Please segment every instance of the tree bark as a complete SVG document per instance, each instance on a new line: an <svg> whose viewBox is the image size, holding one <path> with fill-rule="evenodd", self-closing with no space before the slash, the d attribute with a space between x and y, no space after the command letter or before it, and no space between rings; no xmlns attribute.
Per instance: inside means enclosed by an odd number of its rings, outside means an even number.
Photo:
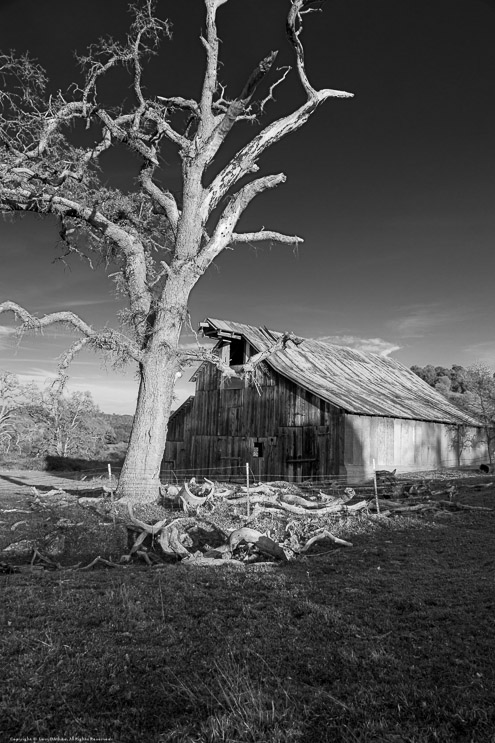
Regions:
<svg viewBox="0 0 495 743"><path fill-rule="evenodd" d="M126 457L119 480L117 494L123 503L135 503L156 502L159 496L160 478L160 471L165 444L169 417L173 399L176 375L178 368L177 362L170 353L150 356L141 366L141 375L136 412Z"/></svg>
<svg viewBox="0 0 495 743"><path fill-rule="evenodd" d="M175 384L180 367L179 342L183 325L186 318L190 292L197 280L194 262L176 260L171 264L167 281L152 323L146 348L140 367L140 382L136 411L125 461L119 480L117 494L124 502L139 503L155 502L159 499L160 470L165 447L168 423L173 401Z"/></svg>

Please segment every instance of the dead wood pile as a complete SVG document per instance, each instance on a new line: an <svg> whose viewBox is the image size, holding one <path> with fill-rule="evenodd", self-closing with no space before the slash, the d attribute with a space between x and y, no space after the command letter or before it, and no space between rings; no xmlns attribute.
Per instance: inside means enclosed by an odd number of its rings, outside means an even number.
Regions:
<svg viewBox="0 0 495 743"><path fill-rule="evenodd" d="M327 526L343 516L368 515L372 517L389 518L400 515L469 510L490 510L458 503L458 487L447 481L438 488L434 481L397 479L395 472L379 472L377 476L377 499L372 486L362 488L359 495L351 488L332 484L331 492L300 487L286 482L263 483L247 488L242 486L216 483L206 479L200 484L194 478L182 485L163 485L161 492L161 503L155 507L139 508L137 514L131 506L119 510L109 490L98 497L82 497L77 499L80 506L91 509L114 523L117 528L128 528L128 548L118 562L99 556L80 569L88 569L97 564L114 567L126 565L137 560L151 566L162 565L170 561L196 565L255 564L260 562L283 563L306 555L315 545L352 546L351 542L334 535ZM63 566L33 543L30 568L54 569ZM59 490L44 494L43 500L63 501L70 496ZM482 489L495 486L492 482L463 487ZM0 569L11 570L7 563L0 563ZM273 529L266 529L266 523L271 517Z"/></svg>

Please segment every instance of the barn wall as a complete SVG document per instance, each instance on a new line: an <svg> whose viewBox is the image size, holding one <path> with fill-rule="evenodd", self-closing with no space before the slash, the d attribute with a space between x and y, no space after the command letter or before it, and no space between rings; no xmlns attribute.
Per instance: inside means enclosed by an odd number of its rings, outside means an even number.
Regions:
<svg viewBox="0 0 495 743"><path fill-rule="evenodd" d="M344 453L341 474L346 474L350 482L358 482L372 477L374 458L377 469L397 470L403 472L433 469L439 467L450 467L476 465L487 460L487 447L481 430L474 428L464 428L462 437L466 443L459 453L456 438L456 427L447 424L410 420L352 415L346 415L344 427Z"/></svg>
<svg viewBox="0 0 495 743"><path fill-rule="evenodd" d="M464 465L475 465L488 461L487 449L481 429L465 428L461 437L464 444L458 453L455 427L445 424L413 420L345 414L263 365L256 372L256 386L247 386L240 380L222 380L220 373L213 365L205 364L197 373L196 394L177 411L170 421L164 460L164 468L229 478L243 476L246 461L256 476L266 480L287 479L298 481L320 476L345 475L351 483L370 479L374 458L377 469L396 469L400 472ZM256 449L262 453L261 457L253 456Z"/></svg>
<svg viewBox="0 0 495 743"><path fill-rule="evenodd" d="M298 480L323 475L337 474L343 445L340 436L340 414L337 408L321 400L263 365L256 371L256 385L246 386L239 380L222 380L220 372L211 365L204 365L197 373L195 396L190 407L177 412L170 423L164 462L167 468L194 470L205 474L208 469L213 476L233 477L244 472L245 462L249 463L254 474L269 480L284 478ZM255 450L262 453L261 457L254 456Z"/></svg>

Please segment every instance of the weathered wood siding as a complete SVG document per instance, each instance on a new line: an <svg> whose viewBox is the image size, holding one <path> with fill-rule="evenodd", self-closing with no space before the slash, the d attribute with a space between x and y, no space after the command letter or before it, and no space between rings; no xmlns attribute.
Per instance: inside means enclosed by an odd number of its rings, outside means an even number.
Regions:
<svg viewBox="0 0 495 743"><path fill-rule="evenodd" d="M240 475L248 461L256 476L274 480L284 478L299 480L320 475L338 474L342 451L339 410L271 370L265 364L257 370L256 379L257 387L253 385L247 387L239 380L222 380L220 372L211 365L205 365L197 372L196 393L190 407L183 406L170 421L164 464L166 468L193 470L218 476L223 474L230 477ZM254 456L255 449L260 447L263 457Z"/></svg>
<svg viewBox="0 0 495 743"><path fill-rule="evenodd" d="M181 406L170 421L163 468L228 478L243 477L247 461L255 476L268 480L286 479L298 481L320 476L345 475L351 484L371 478L374 459L377 469L396 469L400 472L414 471L461 465L476 465L487 460L487 448L481 430L470 428L467 433L471 443L459 452L455 440L455 427L447 424L399 418L347 414L264 365L257 370L256 385L247 387L239 379L222 381L220 373L214 366L205 364L197 373L196 395ZM262 450L262 457L254 456L256 449Z"/></svg>
<svg viewBox="0 0 495 743"><path fill-rule="evenodd" d="M400 472L426 470L441 467L450 467L479 464L487 459L487 450L481 430L473 428L466 430L471 443L459 453L455 438L455 428L451 425L433 422L369 416L345 415L344 452L341 474L346 474L350 482L371 478L374 458L377 469L396 469Z"/></svg>

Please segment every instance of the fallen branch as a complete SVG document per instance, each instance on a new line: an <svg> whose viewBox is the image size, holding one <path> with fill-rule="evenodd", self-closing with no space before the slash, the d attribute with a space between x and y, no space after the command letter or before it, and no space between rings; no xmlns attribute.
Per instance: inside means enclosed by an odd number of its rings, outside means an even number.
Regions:
<svg viewBox="0 0 495 743"><path fill-rule="evenodd" d="M480 489L491 488L495 486L495 482L491 482L487 483L481 483L473 485L465 485L464 487L467 489Z"/></svg>
<svg viewBox="0 0 495 743"><path fill-rule="evenodd" d="M171 524L167 527L163 528L158 538L159 543L162 550L166 555L175 557L179 559L192 557L189 552L180 541L178 529L175 525Z"/></svg>
<svg viewBox="0 0 495 743"><path fill-rule="evenodd" d="M247 488L247 486L241 486L241 491L245 493L247 492L251 493L259 493L264 494L268 496L272 496L276 493L275 489L266 484L261 483L259 485Z"/></svg>
<svg viewBox="0 0 495 743"><path fill-rule="evenodd" d="M97 564L101 563L109 567L115 568L118 567L122 567L122 566L110 561L105 559L98 555L92 562L85 566L77 569L82 571L91 569L93 567Z"/></svg>
<svg viewBox="0 0 495 743"><path fill-rule="evenodd" d="M278 495L278 500L280 500L287 504L298 506L308 509L318 509L322 507L322 504L291 493L284 493ZM337 501L344 502L337 499L330 496L324 496L330 500L324 505L334 505Z"/></svg>
<svg viewBox="0 0 495 743"><path fill-rule="evenodd" d="M308 540L300 550L300 554L307 552L315 543L326 540L330 540L339 545L351 547L354 545L347 541L337 537L326 530L316 535Z"/></svg>
<svg viewBox="0 0 495 743"><path fill-rule="evenodd" d="M197 510L200 506L204 505L207 501L211 500L214 492L214 486L212 486L211 492L204 496L197 496L192 493L185 482L178 495L182 502L183 508L186 513L191 509Z"/></svg>
<svg viewBox="0 0 495 743"><path fill-rule="evenodd" d="M255 546L260 552L269 556L274 557L283 561L287 561L287 556L281 546L270 538L253 529L247 527L243 527L235 530L230 534L228 542L231 554L240 544L246 544L249 546Z"/></svg>
<svg viewBox="0 0 495 743"><path fill-rule="evenodd" d="M441 505L452 510L462 510L485 511L494 511L495 509L487 507L477 506L473 506L456 502L449 501L443 500L438 501L438 505Z"/></svg>
<svg viewBox="0 0 495 743"><path fill-rule="evenodd" d="M127 506L130 519L133 524L149 534L154 535L158 534L161 530L166 524L167 518L153 525L148 524L138 519L134 516L132 504L128 503Z"/></svg>
<svg viewBox="0 0 495 743"><path fill-rule="evenodd" d="M291 504L280 499L285 496L264 496L260 495L249 498L249 501L252 505L257 504L264 508L279 509L300 515L318 515L331 513L348 512L353 512L362 510L368 506L366 499L353 505L347 506L342 499L328 505L312 504L312 508L307 508ZM228 499L224 502L233 505L248 503L248 497L243 497L235 499Z"/></svg>
<svg viewBox="0 0 495 743"><path fill-rule="evenodd" d="M145 550L137 550L136 554L140 557L145 561L147 565L151 567L153 564Z"/></svg>

